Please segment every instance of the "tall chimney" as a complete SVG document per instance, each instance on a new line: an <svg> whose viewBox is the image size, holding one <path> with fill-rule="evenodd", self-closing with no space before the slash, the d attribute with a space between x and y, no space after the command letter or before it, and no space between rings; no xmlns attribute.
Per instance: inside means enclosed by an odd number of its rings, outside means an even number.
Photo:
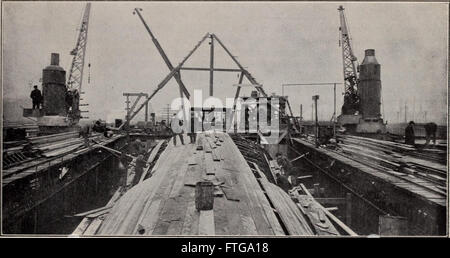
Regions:
<svg viewBox="0 0 450 258"><path fill-rule="evenodd" d="M59 66L59 54L57 53L51 53L51 65Z"/></svg>

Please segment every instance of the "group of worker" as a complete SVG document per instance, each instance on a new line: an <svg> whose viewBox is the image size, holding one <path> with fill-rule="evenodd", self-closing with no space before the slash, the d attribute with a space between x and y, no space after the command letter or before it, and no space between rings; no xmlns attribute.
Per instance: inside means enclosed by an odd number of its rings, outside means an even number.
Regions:
<svg viewBox="0 0 450 258"><path fill-rule="evenodd" d="M428 145L432 139L433 141L434 146L436 144L436 140L437 124L433 122L431 122L424 125L426 136L426 141L425 146L429 146ZM415 146L415 137L416 139L415 132L415 125L414 121L410 121L405 129L405 144Z"/></svg>
<svg viewBox="0 0 450 258"><path fill-rule="evenodd" d="M182 144L183 146L184 144L184 139L183 135L185 131L184 130L184 123L182 119L177 118L177 114L173 114L172 120L170 121L169 126L173 135L173 142L175 147L177 144L177 139L176 141L177 136L179 137ZM191 145L196 143L197 133L195 130L192 130L186 134L190 137L190 141ZM174 125L178 124L178 126Z"/></svg>
<svg viewBox="0 0 450 258"><path fill-rule="evenodd" d="M32 109L39 109L42 107L43 101L43 95L41 91L39 90L37 85L34 85L33 89L34 88L31 92L30 97L32 100ZM70 90L66 92L66 94L65 99L67 112L69 112L73 107L75 97L76 98L78 98L78 92L76 91L71 92Z"/></svg>

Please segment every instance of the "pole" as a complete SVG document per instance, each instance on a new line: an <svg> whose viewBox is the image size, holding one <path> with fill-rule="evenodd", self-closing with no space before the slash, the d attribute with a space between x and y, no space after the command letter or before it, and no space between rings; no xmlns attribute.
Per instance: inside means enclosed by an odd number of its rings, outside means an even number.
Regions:
<svg viewBox="0 0 450 258"><path fill-rule="evenodd" d="M169 125L170 113L170 104L167 104L167 125Z"/></svg>
<svg viewBox="0 0 450 258"><path fill-rule="evenodd" d="M302 112L302 104L300 104L300 121L304 120L303 119Z"/></svg>
<svg viewBox="0 0 450 258"><path fill-rule="evenodd" d="M334 104L333 121L333 133L335 140L336 145L337 143L336 126L336 83L334 83Z"/></svg>
<svg viewBox="0 0 450 258"><path fill-rule="evenodd" d="M405 123L407 123L407 109L406 100L405 103Z"/></svg>
<svg viewBox="0 0 450 258"><path fill-rule="evenodd" d="M213 96L213 84L214 64L214 38L211 34L210 39L211 37L210 48L210 96Z"/></svg>
<svg viewBox="0 0 450 258"><path fill-rule="evenodd" d="M148 122L148 102L145 107L145 122Z"/></svg>
<svg viewBox="0 0 450 258"><path fill-rule="evenodd" d="M311 98L314 100L315 112L315 143L317 148L319 145L319 139L318 141L319 131L318 115L317 110L317 102L319 98L319 95L315 95Z"/></svg>
<svg viewBox="0 0 450 258"><path fill-rule="evenodd" d="M126 97L126 113L127 111L126 118L126 122L125 120L126 126L126 140L128 144L130 141L129 131L130 125L130 110L129 103L130 105L129 96L128 94Z"/></svg>

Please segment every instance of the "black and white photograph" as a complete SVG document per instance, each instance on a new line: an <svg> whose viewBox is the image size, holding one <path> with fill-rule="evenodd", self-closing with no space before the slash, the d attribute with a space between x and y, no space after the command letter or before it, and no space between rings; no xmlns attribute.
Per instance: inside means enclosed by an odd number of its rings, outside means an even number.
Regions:
<svg viewBox="0 0 450 258"><path fill-rule="evenodd" d="M200 237L335 238L448 237L448 68L449 2L435 2L189 1L125 1L2 1L1 34L1 127L1 237L109 238L114 237ZM182 253L246 252L265 253L272 247L262 241L254 245L214 246L202 249L190 243L176 248Z"/></svg>

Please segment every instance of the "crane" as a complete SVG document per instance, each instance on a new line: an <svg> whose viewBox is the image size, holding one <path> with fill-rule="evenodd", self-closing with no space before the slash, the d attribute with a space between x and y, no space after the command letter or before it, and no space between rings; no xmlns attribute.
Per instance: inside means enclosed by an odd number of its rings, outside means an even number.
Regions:
<svg viewBox="0 0 450 258"><path fill-rule="evenodd" d="M80 29L78 37L75 48L69 53L73 56L72 62L67 84L68 94L72 94L72 107L70 115L73 119L77 120L81 118L81 112L79 109L80 103L79 105L82 84L84 64L85 60L85 56L88 34L89 17L90 15L91 3L87 3L85 7Z"/></svg>
<svg viewBox="0 0 450 258"><path fill-rule="evenodd" d="M338 10L340 17L340 25L339 29L340 33L340 38L339 43L342 48L343 66L343 71L345 88L344 97L344 103L342 107L342 115L352 115L356 114L359 110L358 83L358 75L356 67L357 67L357 59L353 53L349 31L346 20L343 6L339 6Z"/></svg>

